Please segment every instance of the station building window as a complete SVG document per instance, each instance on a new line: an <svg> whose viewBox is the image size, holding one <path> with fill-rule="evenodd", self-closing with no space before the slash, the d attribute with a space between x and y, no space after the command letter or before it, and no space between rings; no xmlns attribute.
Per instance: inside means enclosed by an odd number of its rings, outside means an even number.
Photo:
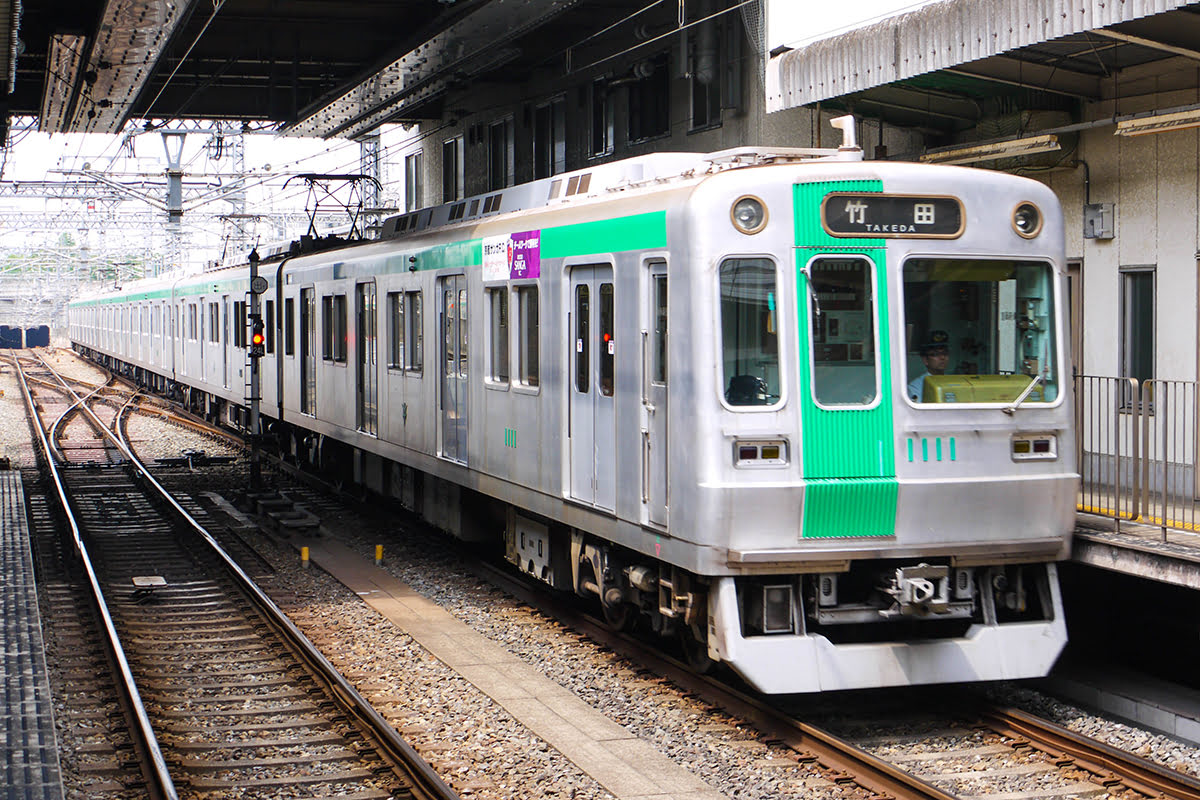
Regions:
<svg viewBox="0 0 1200 800"><path fill-rule="evenodd" d="M545 178L566 171L566 101L560 97L538 106L534 113L533 147L534 179Z"/></svg>
<svg viewBox="0 0 1200 800"><path fill-rule="evenodd" d="M489 124L487 134L487 147L488 191L498 190L515 184L515 155L514 124L511 116Z"/></svg>
<svg viewBox="0 0 1200 800"><path fill-rule="evenodd" d="M443 142L442 151L442 202L451 202L464 198L463 136L459 135Z"/></svg>
<svg viewBox="0 0 1200 800"><path fill-rule="evenodd" d="M614 147L614 116L610 88L606 79L594 80L589 86L590 128L589 150L592 157L612 154Z"/></svg>
<svg viewBox="0 0 1200 800"><path fill-rule="evenodd" d="M422 150L405 156L405 205L406 211L413 211L422 207L423 199L423 155Z"/></svg>
<svg viewBox="0 0 1200 800"><path fill-rule="evenodd" d="M1136 378L1139 382L1155 379L1155 268L1151 266L1121 267L1121 377Z"/></svg>
<svg viewBox="0 0 1200 800"><path fill-rule="evenodd" d="M691 130L702 130L720 125L722 121L722 110L740 108L741 101L742 26L733 15L720 19L714 19L704 22L687 32L687 56L691 111Z"/></svg>
<svg viewBox="0 0 1200 800"><path fill-rule="evenodd" d="M634 66L638 79L628 87L628 141L633 143L665 135L670 132L669 106L670 90L670 79L668 65L668 54L663 52Z"/></svg>

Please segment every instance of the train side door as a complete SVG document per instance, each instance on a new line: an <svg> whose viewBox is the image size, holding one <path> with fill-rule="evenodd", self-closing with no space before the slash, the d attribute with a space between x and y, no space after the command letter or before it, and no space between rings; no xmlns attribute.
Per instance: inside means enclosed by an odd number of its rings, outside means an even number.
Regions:
<svg viewBox="0 0 1200 800"><path fill-rule="evenodd" d="M440 280L439 304L440 336L442 354L440 384L441 398L440 417L441 457L463 464L467 463L468 391L468 358L469 324L467 302L467 283L465 275L453 275Z"/></svg>
<svg viewBox="0 0 1200 800"><path fill-rule="evenodd" d="M221 298L221 330L220 341L222 353L222 386L227 389L230 385L229 374L230 370L229 355L230 344L229 337L230 328L229 299L227 295Z"/></svg>
<svg viewBox="0 0 1200 800"><path fill-rule="evenodd" d="M574 267L570 274L570 291L571 305L569 322L571 358L569 443L570 451L570 493L572 498L606 510L614 510L616 489L615 418L615 393L614 288L611 266Z"/></svg>
<svg viewBox="0 0 1200 800"><path fill-rule="evenodd" d="M199 354L199 376L201 381L206 381L208 376L206 370L206 319L208 312L207 305L202 298L197 304L198 324L198 337L197 341Z"/></svg>
<svg viewBox="0 0 1200 800"><path fill-rule="evenodd" d="M883 254L837 254L813 256L800 264L798 280L801 296L801 320L807 335L801 337L800 402L804 435L802 461L806 483L802 537L808 538L894 535L897 486L894 452L889 328L879 320L888 307Z"/></svg>
<svg viewBox="0 0 1200 800"><path fill-rule="evenodd" d="M311 287L300 289L300 409L302 413L316 415L316 323L315 290Z"/></svg>
<svg viewBox="0 0 1200 800"><path fill-rule="evenodd" d="M668 416L667 412L668 390L667 351L668 319L666 262L654 261L648 264L648 291L645 299L642 335L643 394L642 463L642 499L646 509L646 519L652 524L664 526L668 525Z"/></svg>
<svg viewBox="0 0 1200 800"><path fill-rule="evenodd" d="M376 288L374 282L359 283L356 288L357 396L357 429L372 435L377 435L377 331Z"/></svg>

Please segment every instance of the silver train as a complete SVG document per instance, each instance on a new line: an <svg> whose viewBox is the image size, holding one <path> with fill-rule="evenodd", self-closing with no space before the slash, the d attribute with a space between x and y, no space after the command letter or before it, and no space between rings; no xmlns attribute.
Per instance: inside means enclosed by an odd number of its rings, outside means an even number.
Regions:
<svg viewBox="0 0 1200 800"><path fill-rule="evenodd" d="M990 171L863 160L850 126L839 120L846 142L837 150L747 148L710 154L656 154L598 166L389 219L378 241L264 257L258 268L266 337L261 398L265 428L285 458L400 501L461 538L493 541L522 571L563 590L595 599L612 625L640 624L677 640L698 667L723 662L761 692L783 693L1041 676L1051 668L1067 639L1055 562L1068 554L1077 482L1065 319L1063 222L1054 193L1038 182ZM179 278L156 278L74 301L70 306L71 339L79 351L228 424L248 425L250 274L245 266Z"/></svg>

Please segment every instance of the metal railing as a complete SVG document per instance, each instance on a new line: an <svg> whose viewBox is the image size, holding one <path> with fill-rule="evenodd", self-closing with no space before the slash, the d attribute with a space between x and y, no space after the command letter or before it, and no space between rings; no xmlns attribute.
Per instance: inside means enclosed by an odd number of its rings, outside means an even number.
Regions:
<svg viewBox="0 0 1200 800"><path fill-rule="evenodd" d="M1116 519L1119 527L1122 520L1160 526L1165 540L1167 529L1200 531L1200 479L1196 467L1200 412L1200 398L1195 381L1153 380L1095 376L1077 376L1075 380L1078 466L1082 477L1078 502L1078 510Z"/></svg>

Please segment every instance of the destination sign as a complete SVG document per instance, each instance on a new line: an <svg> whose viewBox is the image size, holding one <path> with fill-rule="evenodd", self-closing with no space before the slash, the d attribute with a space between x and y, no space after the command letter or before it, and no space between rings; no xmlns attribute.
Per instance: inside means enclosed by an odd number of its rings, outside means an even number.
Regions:
<svg viewBox="0 0 1200 800"><path fill-rule="evenodd" d="M827 233L839 237L922 238L956 238L962 234L964 223L961 204L955 197L926 197L876 194L837 194L827 195L822 205L822 220Z"/></svg>

